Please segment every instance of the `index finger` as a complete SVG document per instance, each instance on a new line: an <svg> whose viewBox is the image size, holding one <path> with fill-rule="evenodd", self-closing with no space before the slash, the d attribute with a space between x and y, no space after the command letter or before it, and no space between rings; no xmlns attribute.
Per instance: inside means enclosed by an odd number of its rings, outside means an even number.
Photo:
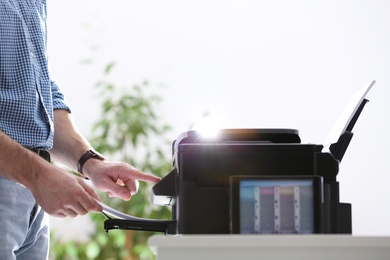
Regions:
<svg viewBox="0 0 390 260"><path fill-rule="evenodd" d="M141 171L137 169L130 165L132 173L131 174L133 179L135 179L148 182L156 183L160 181L161 179L161 178L152 174L146 173Z"/></svg>

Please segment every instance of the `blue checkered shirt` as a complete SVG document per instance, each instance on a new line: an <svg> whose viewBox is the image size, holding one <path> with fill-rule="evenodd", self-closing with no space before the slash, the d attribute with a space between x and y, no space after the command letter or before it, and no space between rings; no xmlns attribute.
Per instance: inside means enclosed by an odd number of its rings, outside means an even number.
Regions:
<svg viewBox="0 0 390 260"><path fill-rule="evenodd" d="M47 51L46 0L0 0L0 130L22 145L28 147L50 149L53 145L54 127L53 109L69 109L59 88L51 78L48 68Z"/></svg>

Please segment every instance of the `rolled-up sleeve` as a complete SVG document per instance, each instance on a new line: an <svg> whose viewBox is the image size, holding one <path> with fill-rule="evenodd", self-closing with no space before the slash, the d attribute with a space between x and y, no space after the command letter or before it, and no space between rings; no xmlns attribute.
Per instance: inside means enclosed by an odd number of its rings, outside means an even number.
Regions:
<svg viewBox="0 0 390 260"><path fill-rule="evenodd" d="M51 81L52 92L53 108L54 110L58 109L63 110L67 110L70 114L71 112L71 111L70 107L66 104L64 96L60 89L60 88L55 81Z"/></svg>

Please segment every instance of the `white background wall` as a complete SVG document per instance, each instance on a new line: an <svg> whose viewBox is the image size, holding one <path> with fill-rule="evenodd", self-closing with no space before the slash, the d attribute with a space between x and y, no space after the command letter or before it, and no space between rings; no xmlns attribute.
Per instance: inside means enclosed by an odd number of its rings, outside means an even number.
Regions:
<svg viewBox="0 0 390 260"><path fill-rule="evenodd" d="M91 125L100 115L94 108L100 104L93 86L100 77L104 65L113 60L118 64L113 76L118 84L129 85L147 80L156 85L163 83L167 88L157 91L163 95L164 101L161 113L164 121L173 126L172 140L185 131L207 111L220 117L226 127L245 127L268 128L285 127L299 130L303 143L322 143L352 94L375 78L377 83L367 97L370 101L364 110L354 129L355 135L341 165L339 179L341 186L341 201L353 203L353 233L360 235L390 235L390 175L388 164L390 141L389 133L390 89L390 1L331 1L191 0L142 1L120 0L109 1L95 0L69 0L65 1L49 1L49 46L52 71L66 96L68 103L72 106L74 116L82 132L88 135ZM93 65L83 65L81 61L93 58Z"/></svg>

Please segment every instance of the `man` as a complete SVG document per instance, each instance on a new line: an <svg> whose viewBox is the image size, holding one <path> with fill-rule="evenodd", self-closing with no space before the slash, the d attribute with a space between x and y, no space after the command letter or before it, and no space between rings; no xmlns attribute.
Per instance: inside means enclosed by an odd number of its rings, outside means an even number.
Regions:
<svg viewBox="0 0 390 260"><path fill-rule="evenodd" d="M82 178L74 176L67 171L50 163L50 157L71 169L76 169L92 181L93 185L100 190L127 201L137 192L137 180L153 182L160 181L158 177L144 173L125 163L110 162L95 152L89 143L77 130L72 120L70 111L58 86L52 81L48 69L46 46L46 0L0 0L0 237L0 259L47 259L49 234L46 213L58 217L74 217L91 211L100 212L103 208L94 200L99 198L91 187L84 182Z"/></svg>

